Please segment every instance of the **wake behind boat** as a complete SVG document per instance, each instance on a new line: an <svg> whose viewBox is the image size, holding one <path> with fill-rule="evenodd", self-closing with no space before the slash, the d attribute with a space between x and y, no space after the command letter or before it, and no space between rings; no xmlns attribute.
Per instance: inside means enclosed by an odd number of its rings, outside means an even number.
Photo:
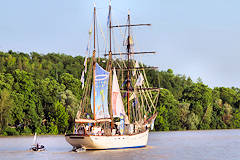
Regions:
<svg viewBox="0 0 240 160"><path fill-rule="evenodd" d="M114 149L137 148L146 146L148 141L148 134L151 127L153 130L154 121L157 115L156 110L156 106L159 93L159 88L150 88L146 78L146 74L144 69L151 69L154 67L146 67L133 60L133 56L137 54L156 53L154 52L135 52L133 49L133 39L131 33L131 27L148 25L150 24L130 24L130 12L128 15L127 24L123 25L112 25L111 14L111 3L109 6L108 22L109 36L109 52L104 56L108 56L108 60L105 71L96 60L96 43L95 39L96 35L96 8L94 5L94 11L93 34L94 40L92 56L90 57L86 57L84 64L85 68L82 73L81 81L84 88L83 97L81 102L81 106L77 114L75 121L75 126L73 134L66 134L65 138L68 143L72 145L74 150L81 148L90 150L91 149ZM127 51L126 53L112 53L112 29L126 27L127 34L127 38L123 40ZM112 60L112 56L116 55L127 56L127 62L123 61L121 64ZM122 80L122 84L120 89L118 81L117 70ZM92 27L89 33L89 39L91 39ZM87 52L90 45L88 43ZM117 65L119 68L112 67ZM154 94L152 91L158 92Z"/></svg>

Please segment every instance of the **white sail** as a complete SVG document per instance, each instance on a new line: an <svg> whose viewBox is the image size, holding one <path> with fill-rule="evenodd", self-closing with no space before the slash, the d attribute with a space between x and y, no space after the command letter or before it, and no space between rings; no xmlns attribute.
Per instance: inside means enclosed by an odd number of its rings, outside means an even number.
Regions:
<svg viewBox="0 0 240 160"><path fill-rule="evenodd" d="M120 91L117 77L115 68L114 67L113 74L112 90L112 103L113 117L120 117L120 114L126 115L125 112L123 103L122 98Z"/></svg>
<svg viewBox="0 0 240 160"><path fill-rule="evenodd" d="M37 144L37 134L35 133L33 141L33 144Z"/></svg>

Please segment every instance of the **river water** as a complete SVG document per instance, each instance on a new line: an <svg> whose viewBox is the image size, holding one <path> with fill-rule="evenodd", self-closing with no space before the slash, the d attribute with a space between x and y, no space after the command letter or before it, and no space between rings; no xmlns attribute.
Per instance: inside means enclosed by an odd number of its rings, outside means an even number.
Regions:
<svg viewBox="0 0 240 160"><path fill-rule="evenodd" d="M240 130L211 130L209 131L188 131L166 132L152 132L149 136L148 146L144 148L136 149L113 150L91 151L77 153L71 151L72 147L66 142L64 136L39 136L38 140L47 147L47 152L34 152L28 151L29 146L33 143L33 136L7 137L0 137L0 160L83 160L88 159L93 160L97 159L108 160L112 159L137 160L145 159L168 160L240 160Z"/></svg>

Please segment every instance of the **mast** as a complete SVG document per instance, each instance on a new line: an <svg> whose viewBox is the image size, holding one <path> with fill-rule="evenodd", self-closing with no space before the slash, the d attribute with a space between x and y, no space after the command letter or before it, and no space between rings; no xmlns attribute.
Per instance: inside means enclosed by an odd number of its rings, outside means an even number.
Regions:
<svg viewBox="0 0 240 160"><path fill-rule="evenodd" d="M108 54L104 54L104 56L109 56L109 59L107 67L110 73L110 81L112 81L112 55L127 55L127 67L122 69L122 67L121 69L127 71L127 90L123 90L121 91L127 92L127 102L128 114L128 118L131 124L130 110L131 112L130 105L130 93L134 91L133 90L131 87L131 82L130 84L131 75L130 77L131 70L138 70L151 69L155 69L158 67L131 67L131 55L134 54L154 54L157 52L145 52L147 51L141 52L133 52L131 46L133 45L131 35L131 27L149 26L152 24L131 24L130 17L130 11L128 11L128 15L127 24L121 25L112 25L111 20L111 14L110 16L111 10L111 4L109 7L109 27L110 35L109 33L110 39L110 43L109 52ZM113 54L111 50L111 29L114 28L120 28L123 27L127 27L127 31L128 35L127 40L127 44L126 53L115 53ZM156 91L160 89L161 88L144 88L141 87L137 88L137 91L142 90L151 91L149 90ZM110 96L112 96L112 85L110 82ZM112 117L112 100L110 104L110 109L111 115ZM120 69L120 68L118 68L116 69Z"/></svg>
<svg viewBox="0 0 240 160"><path fill-rule="evenodd" d="M130 105L129 98L130 98L129 94L130 84L130 68L129 70L130 66L130 57L131 51L130 36L130 11L128 11L128 27L127 25L128 29L128 33L127 46L128 63L127 70L127 100L128 116L129 122L131 122L130 119Z"/></svg>
<svg viewBox="0 0 240 160"><path fill-rule="evenodd" d="M113 121L112 103L112 57L111 42L111 35L112 37L111 33L112 35L111 31L112 33L111 28L111 0L109 2L109 68L108 66L109 70L109 85L110 83L109 87L110 93L109 91L110 97L110 111L111 125L111 129L113 129L114 122Z"/></svg>
<svg viewBox="0 0 240 160"><path fill-rule="evenodd" d="M96 5L94 2L94 43L93 58L93 104L94 116L94 120L96 120L95 109L95 104L96 106L95 101L95 76L96 62L95 56L96 50L96 44L95 40L96 34L95 36L96 24Z"/></svg>

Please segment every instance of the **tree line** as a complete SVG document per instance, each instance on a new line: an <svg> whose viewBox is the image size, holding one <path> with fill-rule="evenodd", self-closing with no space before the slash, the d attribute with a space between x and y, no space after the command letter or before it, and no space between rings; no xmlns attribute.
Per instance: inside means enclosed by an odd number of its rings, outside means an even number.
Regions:
<svg viewBox="0 0 240 160"><path fill-rule="evenodd" d="M80 102L82 95L81 73L84 68L84 57L79 56L73 57L68 55L62 54L51 53L44 55L33 52L29 54L20 52L15 52L11 51L5 52L0 52L0 135L27 135L36 132L42 134L59 134L73 131L75 115L80 106ZM212 89L199 80L198 82L193 82L190 77L182 75L175 75L170 68L166 71L148 70L146 74L151 86L164 88L160 90L157 108L158 114L155 123L155 131L182 130L215 129L240 128L240 89L236 88L216 87ZM100 61L102 66L106 65L104 60Z"/></svg>

